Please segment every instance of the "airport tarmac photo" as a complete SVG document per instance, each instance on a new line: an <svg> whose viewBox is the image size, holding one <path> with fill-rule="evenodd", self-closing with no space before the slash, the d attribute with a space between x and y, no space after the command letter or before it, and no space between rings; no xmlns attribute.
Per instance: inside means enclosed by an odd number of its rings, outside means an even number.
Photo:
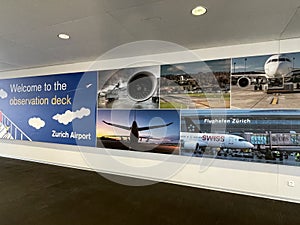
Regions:
<svg viewBox="0 0 300 225"><path fill-rule="evenodd" d="M300 101L297 100L300 98L300 53L291 53L289 54L280 54L260 56L245 57L232 59L231 86L231 107L235 109L244 109L248 108L259 109L267 108L280 109L293 109L300 108Z"/></svg>
<svg viewBox="0 0 300 225"><path fill-rule="evenodd" d="M289 93L280 92L270 93L263 91L258 90L254 91L254 85L249 85L248 87L242 88L236 85L231 85L231 109L261 109L265 108L274 109L295 109L300 108L300 88L299 93L295 92Z"/></svg>
<svg viewBox="0 0 300 225"><path fill-rule="evenodd" d="M228 58L223 60L214 60L212 61L184 63L171 65L163 65L161 68L161 77L160 100L160 108L194 109L203 108L203 109L212 108L230 108L230 68L231 62Z"/></svg>

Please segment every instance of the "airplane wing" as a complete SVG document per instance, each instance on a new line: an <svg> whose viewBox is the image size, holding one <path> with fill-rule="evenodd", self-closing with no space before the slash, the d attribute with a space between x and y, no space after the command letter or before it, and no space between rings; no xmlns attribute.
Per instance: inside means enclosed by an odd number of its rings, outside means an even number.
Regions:
<svg viewBox="0 0 300 225"><path fill-rule="evenodd" d="M245 77L253 78L260 77L267 77L267 75L263 72L250 71L248 72L241 72L231 73L231 76L236 78ZM292 73L286 75L291 76L296 76L300 75L300 69L293 69Z"/></svg>
<svg viewBox="0 0 300 225"><path fill-rule="evenodd" d="M250 71L248 72L241 72L231 73L231 76L234 77L238 78L241 77L255 77L253 78L258 77L267 77L267 75L263 72Z"/></svg>
<svg viewBox="0 0 300 225"><path fill-rule="evenodd" d="M139 136L140 139L145 139L150 140L148 139L155 140L160 140L160 138L155 138L151 136Z"/></svg>
<svg viewBox="0 0 300 225"><path fill-rule="evenodd" d="M130 127L129 127L117 124L110 123L103 120L103 124L104 123L108 125L113 126L126 130L130 130L132 128Z"/></svg>
<svg viewBox="0 0 300 225"><path fill-rule="evenodd" d="M300 82L300 69L294 69L292 72L292 76L293 82Z"/></svg>
<svg viewBox="0 0 300 225"><path fill-rule="evenodd" d="M119 140L123 141L127 141L131 138L127 135L103 135L105 136L101 136L100 139L103 140L113 140L117 141Z"/></svg>
<svg viewBox="0 0 300 225"><path fill-rule="evenodd" d="M300 68L298 68L294 67L292 71L292 72L296 71L300 71Z"/></svg>
<svg viewBox="0 0 300 225"><path fill-rule="evenodd" d="M125 140L125 141L130 139L130 136L126 135L115 135L111 134L113 135L106 135L101 138L120 138L121 140ZM146 142L149 142L149 140L162 140L159 138L155 138L151 136L139 136L139 139L142 140L144 139Z"/></svg>
<svg viewBox="0 0 300 225"><path fill-rule="evenodd" d="M138 128L138 131L142 131L147 130L159 128L168 126L174 123L172 121L171 123L160 125L153 126L143 127Z"/></svg>
<svg viewBox="0 0 300 225"><path fill-rule="evenodd" d="M292 74L295 75L300 75L300 69L293 69Z"/></svg>
<svg viewBox="0 0 300 225"><path fill-rule="evenodd" d="M144 139L145 142L149 142L149 140L162 140L160 138L156 138L149 136L139 136L140 141L142 141Z"/></svg>
<svg viewBox="0 0 300 225"><path fill-rule="evenodd" d="M112 135L107 134L109 135L105 135L102 137L115 137L124 138L128 138L131 136L127 135L118 135L110 134Z"/></svg>

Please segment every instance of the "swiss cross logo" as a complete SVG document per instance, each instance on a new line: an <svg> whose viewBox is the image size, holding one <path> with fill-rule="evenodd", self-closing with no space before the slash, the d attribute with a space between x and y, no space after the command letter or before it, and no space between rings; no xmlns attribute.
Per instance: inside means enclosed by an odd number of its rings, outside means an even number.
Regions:
<svg viewBox="0 0 300 225"><path fill-rule="evenodd" d="M188 126L188 131L191 132L195 132L196 128L195 125L191 124Z"/></svg>

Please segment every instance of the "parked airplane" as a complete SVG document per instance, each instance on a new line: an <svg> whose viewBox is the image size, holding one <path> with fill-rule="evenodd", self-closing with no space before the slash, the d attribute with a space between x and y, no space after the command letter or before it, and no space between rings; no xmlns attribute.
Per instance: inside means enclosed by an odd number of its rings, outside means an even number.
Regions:
<svg viewBox="0 0 300 225"><path fill-rule="evenodd" d="M186 125L188 132L181 132L181 149L187 150L200 151L204 152L206 147L215 148L241 149L251 149L255 147L249 142L242 137L235 135L228 134L206 133L201 133L200 129L197 127L191 119L186 117L185 119Z"/></svg>
<svg viewBox="0 0 300 225"><path fill-rule="evenodd" d="M155 129L165 127L170 125L174 123L172 122L165 124L158 125L152 126L138 127L138 125L136 119L136 112L135 110L134 119L131 126L130 127L118 124L107 122L103 120L103 124L104 123L110 126L118 127L118 128L130 131L129 138L130 143L133 144L137 144L139 140L139 139L144 138L149 139L153 139L153 138L146 136L148 137L143 137L139 135L139 132L142 131L153 129ZM124 135L121 136L124 137Z"/></svg>
<svg viewBox="0 0 300 225"><path fill-rule="evenodd" d="M113 85L111 84L100 90L98 90L98 95L102 97L103 97L109 92L116 90L121 90L125 89L127 84L121 80L119 80L119 82L117 84Z"/></svg>
<svg viewBox="0 0 300 225"><path fill-rule="evenodd" d="M232 73L232 78L238 79L237 80L237 85L242 88L244 88L250 85L253 83L255 84L254 88L256 89L254 90L260 89L261 91L262 87L262 84L270 83L275 82L279 80L283 80L282 82L286 79L290 78L298 72L300 71L298 70L294 70L292 60L288 57L287 56L282 54L277 54L279 55L273 55L267 59L264 65L264 71L259 72L257 71L253 71Z"/></svg>
<svg viewBox="0 0 300 225"><path fill-rule="evenodd" d="M163 77L166 80L175 82L170 86L176 86L173 84L177 84L178 86L182 86L184 90L190 91L201 90L201 88L196 78L188 74L184 74L184 72L183 71L183 75L172 75L174 74L167 75ZM166 82L165 86L169 86L169 82Z"/></svg>

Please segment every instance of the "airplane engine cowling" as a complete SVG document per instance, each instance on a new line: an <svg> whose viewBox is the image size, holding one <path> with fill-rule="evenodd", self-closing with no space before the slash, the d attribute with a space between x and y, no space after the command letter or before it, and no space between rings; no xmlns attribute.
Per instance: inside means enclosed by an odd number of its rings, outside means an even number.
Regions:
<svg viewBox="0 0 300 225"><path fill-rule="evenodd" d="M247 77L242 77L238 79L237 84L240 88L244 88L248 87L251 83L251 80Z"/></svg>
<svg viewBox="0 0 300 225"><path fill-rule="evenodd" d="M198 142L193 142L193 141L191 142L185 142L181 144L181 148L187 150L199 150L200 146Z"/></svg>
<svg viewBox="0 0 300 225"><path fill-rule="evenodd" d="M157 79L155 75L147 71L142 71L144 72L139 72L131 76L128 81L127 85L127 89L128 97L132 100L138 102L142 102L147 100L152 97L157 89Z"/></svg>

